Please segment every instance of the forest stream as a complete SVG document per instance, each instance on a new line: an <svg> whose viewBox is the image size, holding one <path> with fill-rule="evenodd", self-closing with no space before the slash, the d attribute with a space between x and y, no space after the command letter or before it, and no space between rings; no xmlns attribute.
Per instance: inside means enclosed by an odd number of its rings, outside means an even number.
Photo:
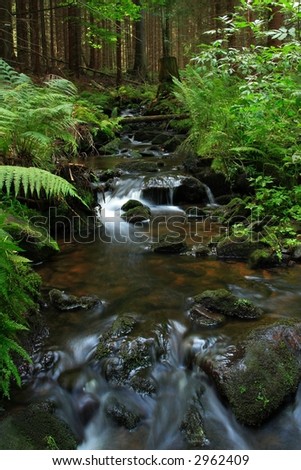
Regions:
<svg viewBox="0 0 301 470"><path fill-rule="evenodd" d="M163 233L184 235L189 247L215 236L221 228L213 218L187 220L183 207L174 203L173 192L177 184L178 162L158 150L153 156L165 164L154 176L142 173L125 174L116 180L113 191L99 194L98 215L100 226L94 237L89 237L79 243L67 240L61 241L61 253L36 268L43 280L43 288L47 290L56 288L77 296L97 295L102 301L91 310L76 309L60 313L49 305L45 312L49 335L35 350L32 380L18 396L17 401L48 400L55 402L58 415L69 424L80 440L79 449L182 449L189 448L180 429L189 403L196 396L205 432L203 448L214 449L301 449L301 386L294 398L258 429L239 424L227 404L221 397L212 382L201 368L188 368L186 359L189 354L215 362L221 360L226 349L237 343L242 335L258 326L268 326L278 319L299 318L301 297L300 286L301 268L299 264L289 268L274 268L270 270L250 269L245 262L219 260L213 255L206 257L193 256L193 252L181 254L154 253L151 248L153 241ZM156 385L156 393L141 393L134 388L107 379L118 362L118 356L96 367L93 358L102 334L122 315L131 315L137 319L135 340L147 343L155 335L157 343L165 341L165 354L154 358L151 368L145 368L145 380L149 373ZM247 298L265 311L261 319L244 322L236 318L214 328L192 326L188 315L190 298L208 289L227 288L239 297ZM151 209L154 220L131 225L120 217L120 207L130 199L140 200ZM107 412L108 403L122 403L133 416L140 416L138 426L119 425ZM126 158L121 155L114 157L99 157L89 160L94 169L107 169ZM152 177L162 182L165 190L160 193L143 195L144 179ZM148 145L130 137L125 140L125 147L142 152ZM214 196L207 187L207 214L214 205ZM149 155L142 160L149 161Z"/></svg>

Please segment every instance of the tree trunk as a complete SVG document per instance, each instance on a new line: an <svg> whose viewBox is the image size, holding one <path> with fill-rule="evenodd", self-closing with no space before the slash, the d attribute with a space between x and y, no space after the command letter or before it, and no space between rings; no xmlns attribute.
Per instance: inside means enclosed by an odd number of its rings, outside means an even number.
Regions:
<svg viewBox="0 0 301 470"><path fill-rule="evenodd" d="M40 39L39 16L39 4L38 0L30 0L29 4L30 24L30 42L31 62L31 66L33 73L39 75L41 71L40 50Z"/></svg>
<svg viewBox="0 0 301 470"><path fill-rule="evenodd" d="M122 45L121 30L121 21L117 20L115 24L116 24L116 33L117 37L116 48L116 65L117 69L116 78L116 85L117 87L121 84L122 80Z"/></svg>
<svg viewBox="0 0 301 470"><path fill-rule="evenodd" d="M13 42L12 25L12 0L2 0L0 4L0 57L9 63L12 63L14 56Z"/></svg>
<svg viewBox="0 0 301 470"><path fill-rule="evenodd" d="M177 61L176 57L168 56L170 57L163 57L160 59L159 76L159 85L157 93L157 97L163 97L168 95L172 91L173 85L173 79L175 78L180 79Z"/></svg>
<svg viewBox="0 0 301 470"><path fill-rule="evenodd" d="M141 11L141 15L139 19L135 21L134 26L134 33L135 37L134 48L134 54L135 56L134 61L133 72L139 79L144 80L147 78L147 67L146 63L145 42L145 22L144 13L145 12ZM134 3L140 7L140 0L134 0Z"/></svg>
<svg viewBox="0 0 301 470"><path fill-rule="evenodd" d="M44 0L39 0L40 20L41 43L42 49L42 54L43 64L46 72L47 70L48 72L48 47L46 35L46 31L45 14L44 10L45 6L44 4Z"/></svg>
<svg viewBox="0 0 301 470"><path fill-rule="evenodd" d="M268 22L268 30L279 30L279 28L283 25L284 17L283 13L281 11L281 7L276 5L271 4L270 7L270 14ZM268 36L267 46L275 46L277 47L281 45L282 43L283 42L278 39L276 39L270 36Z"/></svg>
<svg viewBox="0 0 301 470"><path fill-rule="evenodd" d="M16 0L16 32L17 50L17 54L18 62L20 67L23 71L29 68L29 60L30 62L29 53L29 19L26 0Z"/></svg>
<svg viewBox="0 0 301 470"><path fill-rule="evenodd" d="M80 73L81 57L81 39L80 16L80 9L77 5L73 5L68 7L68 45L69 43L68 52L68 61L69 69L74 75L78 77Z"/></svg>
<svg viewBox="0 0 301 470"><path fill-rule="evenodd" d="M162 7L161 11L162 25L162 39L163 57L170 57L171 55L171 30L170 25L169 12L167 11L167 7Z"/></svg>

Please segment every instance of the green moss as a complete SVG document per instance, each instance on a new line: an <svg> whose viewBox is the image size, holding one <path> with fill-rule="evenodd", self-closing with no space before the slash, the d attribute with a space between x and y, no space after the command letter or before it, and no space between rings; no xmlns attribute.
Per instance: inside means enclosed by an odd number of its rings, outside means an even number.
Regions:
<svg viewBox="0 0 301 470"><path fill-rule="evenodd" d="M6 419L0 422L0 449L5 450L42 450L49 449L50 442L55 444L55 449L68 450L75 450L77 446L75 437L66 423L62 421L53 414L54 411L49 404L41 403L43 404L33 404Z"/></svg>
<svg viewBox="0 0 301 470"><path fill-rule="evenodd" d="M121 207L121 210L126 211L128 211L134 208L139 207L143 207L143 205L140 201L136 200L130 199Z"/></svg>
<svg viewBox="0 0 301 470"><path fill-rule="evenodd" d="M252 302L247 299L238 298L233 294L229 291L225 289L219 289L215 290L209 290L205 291L201 294L194 297L193 299L195 303L199 304L204 307L210 311L222 314L228 316L232 316L242 318L247 318L252 319L259 318L263 313L261 309L255 306Z"/></svg>
<svg viewBox="0 0 301 470"><path fill-rule="evenodd" d="M279 261L277 257L273 251L269 249L257 249L251 253L250 257L248 262L250 267L253 269L262 268L266 268L274 266L279 263Z"/></svg>
<svg viewBox="0 0 301 470"><path fill-rule="evenodd" d="M300 373L298 361L296 357L286 344L279 344L263 340L261 341L253 341L247 345L245 357L232 369L225 382L225 392L236 417L245 424L252 425L258 425L271 415L281 404L287 396L296 390L300 377Z"/></svg>
<svg viewBox="0 0 301 470"><path fill-rule="evenodd" d="M133 208L128 210L123 214L120 216L125 220L130 223L133 223L145 221L149 219L151 215L150 209L148 207L144 206L137 206Z"/></svg>
<svg viewBox="0 0 301 470"><path fill-rule="evenodd" d="M59 252L59 247L57 243L49 234L45 227L34 225L27 221L13 217L8 217L3 227L19 245L24 251L26 256L35 261L39 261L44 259Z"/></svg>

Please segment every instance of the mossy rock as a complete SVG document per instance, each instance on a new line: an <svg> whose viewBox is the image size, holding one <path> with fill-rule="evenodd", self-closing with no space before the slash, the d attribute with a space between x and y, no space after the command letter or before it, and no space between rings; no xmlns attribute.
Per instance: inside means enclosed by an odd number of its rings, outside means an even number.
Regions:
<svg viewBox="0 0 301 470"><path fill-rule="evenodd" d="M134 224L138 222L141 222L149 220L151 213L150 209L146 206L142 205L138 205L128 210L120 216L128 222Z"/></svg>
<svg viewBox="0 0 301 470"><path fill-rule="evenodd" d="M106 402L106 407L105 412L108 417L114 421L117 425L122 426L129 430L135 429L140 422L141 422L142 416L138 413L132 410L127 408L125 404L120 402L118 399L113 397L107 404Z"/></svg>
<svg viewBox="0 0 301 470"><path fill-rule="evenodd" d="M51 405L47 403L33 404L22 410L0 421L0 450L75 450L78 443L74 435L67 424L54 415L54 411Z"/></svg>
<svg viewBox="0 0 301 470"><path fill-rule="evenodd" d="M224 259L233 259L248 260L254 251L264 248L264 244L257 241L253 241L250 237L238 236L234 236L224 238L218 242L216 248L216 252L218 257Z"/></svg>
<svg viewBox="0 0 301 470"><path fill-rule="evenodd" d="M139 207L144 207L144 206L140 201L132 199L129 199L121 208L121 210L125 211L125 212L134 208Z"/></svg>
<svg viewBox="0 0 301 470"><path fill-rule="evenodd" d="M49 234L45 227L39 226L25 220L11 216L8 216L3 227L19 245L24 251L25 256L26 256L33 261L37 262L42 261L56 254L60 251L58 244Z"/></svg>
<svg viewBox="0 0 301 470"><path fill-rule="evenodd" d="M208 290L194 297L193 296L194 307L198 306L200 309L204 309L214 313L224 315L224 316L235 317L243 319L256 319L262 316L263 311L247 299L239 298L226 289L218 289L216 290Z"/></svg>
<svg viewBox="0 0 301 470"><path fill-rule="evenodd" d="M128 314L124 314L116 318L110 328L101 335L99 343L96 349L95 356L96 359L99 360L109 356L115 352L116 348L116 341L129 335L134 329L138 322L134 316Z"/></svg>
<svg viewBox="0 0 301 470"><path fill-rule="evenodd" d="M71 310L80 309L88 310L102 304L101 300L95 295L85 296L78 297L70 294L65 293L65 292L58 289L52 289L49 293L49 297L52 304L55 308L61 311L67 311Z"/></svg>
<svg viewBox="0 0 301 470"><path fill-rule="evenodd" d="M188 409L181 424L180 429L184 438L190 449L195 448L202 448L206 444L207 440L204 428L204 424L199 408L196 404L192 404Z"/></svg>
<svg viewBox="0 0 301 470"><path fill-rule="evenodd" d="M234 413L238 420L247 425L258 426L276 412L285 401L296 392L301 374L301 356L300 352L301 334L301 324L299 323L294 326L280 325L273 326L253 332L245 343L242 356L235 361L219 380L219 385L222 392L227 398Z"/></svg>
<svg viewBox="0 0 301 470"><path fill-rule="evenodd" d="M251 253L250 257L248 261L249 266L253 269L264 268L270 268L279 265L279 259L276 254L272 250L268 249L257 249Z"/></svg>

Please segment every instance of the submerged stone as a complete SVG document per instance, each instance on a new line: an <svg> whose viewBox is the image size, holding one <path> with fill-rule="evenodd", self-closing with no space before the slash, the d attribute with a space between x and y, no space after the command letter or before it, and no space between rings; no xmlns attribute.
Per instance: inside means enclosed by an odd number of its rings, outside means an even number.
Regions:
<svg viewBox="0 0 301 470"><path fill-rule="evenodd" d="M102 303L98 297L94 295L77 297L77 296L66 293L57 289L52 289L49 293L49 297L52 304L56 308L61 311L66 311L76 309L81 309L88 310L93 308Z"/></svg>

